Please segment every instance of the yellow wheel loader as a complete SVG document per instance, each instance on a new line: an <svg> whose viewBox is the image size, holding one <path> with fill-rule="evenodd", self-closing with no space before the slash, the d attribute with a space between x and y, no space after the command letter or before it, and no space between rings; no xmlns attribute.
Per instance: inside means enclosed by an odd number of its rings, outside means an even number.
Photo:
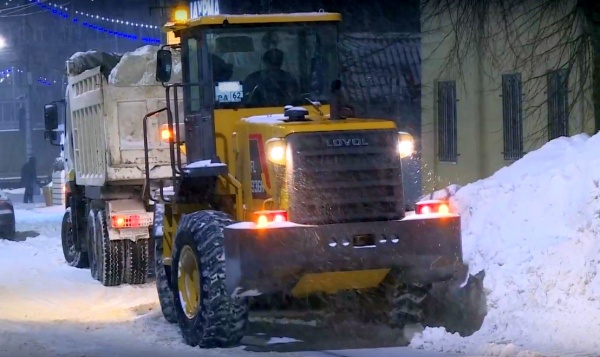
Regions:
<svg viewBox="0 0 600 357"><path fill-rule="evenodd" d="M353 118L351 108L343 105L337 47L339 13L311 13L250 15L220 15L189 19L185 9L177 9L173 20L164 26L170 42L157 52L156 79L166 87L167 107L147 114L144 120L145 144L158 137L170 144L172 180L153 179L153 163L146 159L146 196L155 202L154 232L157 285L163 314L168 321L178 324L187 344L207 348L238 345L247 327L249 310L264 303L286 307L285 300L354 293L380 300L385 311L385 322L396 329L412 323L443 327L467 336L479 329L486 313L482 284L484 272L471 276L462 258L460 217L450 211L447 202L433 201L417 203L415 212L406 212L403 197L401 157L412 154L412 135L399 131L393 121ZM168 122L155 129L147 124L150 118L164 111ZM182 83L170 82L173 72L181 71ZM174 62L174 55L181 56L181 67ZM178 113L182 95L183 117Z"/></svg>

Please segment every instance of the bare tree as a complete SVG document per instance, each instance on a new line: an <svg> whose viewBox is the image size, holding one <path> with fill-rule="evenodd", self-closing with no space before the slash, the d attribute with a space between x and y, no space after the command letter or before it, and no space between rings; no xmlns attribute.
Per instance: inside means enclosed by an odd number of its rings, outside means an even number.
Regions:
<svg viewBox="0 0 600 357"><path fill-rule="evenodd" d="M562 69L571 74L568 111L573 111L575 104L586 100L593 111L595 131L600 130L600 2L596 0L421 0L423 31L436 31L442 28L443 39L438 47L445 49L442 71L452 71L460 79L469 68L467 64L475 56L486 59L487 75L498 77L498 71L510 69L528 75L524 80L524 94L528 103L525 115L529 118L535 115L544 125L538 128L545 133L547 123L539 110L546 102L546 69L550 66L556 69Z"/></svg>

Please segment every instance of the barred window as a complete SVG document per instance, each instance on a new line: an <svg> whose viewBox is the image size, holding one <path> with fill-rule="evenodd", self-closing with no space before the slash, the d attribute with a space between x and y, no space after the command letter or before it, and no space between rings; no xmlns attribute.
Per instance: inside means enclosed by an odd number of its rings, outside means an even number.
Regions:
<svg viewBox="0 0 600 357"><path fill-rule="evenodd" d="M548 140L552 140L561 136L569 136L569 119L568 96L568 73L567 69L559 69L547 73L547 84L548 128Z"/></svg>
<svg viewBox="0 0 600 357"><path fill-rule="evenodd" d="M502 94L503 116L503 154L505 160L517 160L521 158L524 152L523 137L523 110L522 83L520 73L502 75Z"/></svg>
<svg viewBox="0 0 600 357"><path fill-rule="evenodd" d="M439 161L450 162L457 162L457 110L456 85L455 81L442 81L438 82L437 97L438 113L437 111L438 157Z"/></svg>

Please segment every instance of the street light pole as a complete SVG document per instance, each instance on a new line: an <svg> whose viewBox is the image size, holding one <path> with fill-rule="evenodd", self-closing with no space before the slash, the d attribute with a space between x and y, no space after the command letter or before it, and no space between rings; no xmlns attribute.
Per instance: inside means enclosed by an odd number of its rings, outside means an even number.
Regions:
<svg viewBox="0 0 600 357"><path fill-rule="evenodd" d="M29 32L29 36L27 36L27 48L22 54L26 63L26 78L25 109L25 134L26 158L33 156L32 134L31 109L33 103L31 98L32 92L33 79L31 57L31 46L32 44L31 39L33 35L33 30L30 25L28 20L28 16L24 16L23 21L24 27L28 28Z"/></svg>
<svg viewBox="0 0 600 357"><path fill-rule="evenodd" d="M33 82L32 84L33 78L32 73L28 68L27 73L27 80L26 95L25 93L26 99L26 123L25 127L26 133L25 137L26 143L26 154L28 158L33 156L32 133L31 109L32 105L31 93L32 93L31 89ZM31 62L28 58L27 63L29 69L30 62Z"/></svg>

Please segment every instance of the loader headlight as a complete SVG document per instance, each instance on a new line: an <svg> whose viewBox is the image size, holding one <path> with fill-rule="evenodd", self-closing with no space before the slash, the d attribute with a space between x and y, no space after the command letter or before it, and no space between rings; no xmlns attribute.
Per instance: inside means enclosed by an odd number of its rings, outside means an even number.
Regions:
<svg viewBox="0 0 600 357"><path fill-rule="evenodd" d="M398 137L397 150L400 157L404 158L412 155L414 151L414 140L411 134L404 132L398 132Z"/></svg>
<svg viewBox="0 0 600 357"><path fill-rule="evenodd" d="M276 164L281 165L285 165L287 160L287 144L285 139L279 138L273 138L266 141L265 144L266 153L268 160Z"/></svg>

